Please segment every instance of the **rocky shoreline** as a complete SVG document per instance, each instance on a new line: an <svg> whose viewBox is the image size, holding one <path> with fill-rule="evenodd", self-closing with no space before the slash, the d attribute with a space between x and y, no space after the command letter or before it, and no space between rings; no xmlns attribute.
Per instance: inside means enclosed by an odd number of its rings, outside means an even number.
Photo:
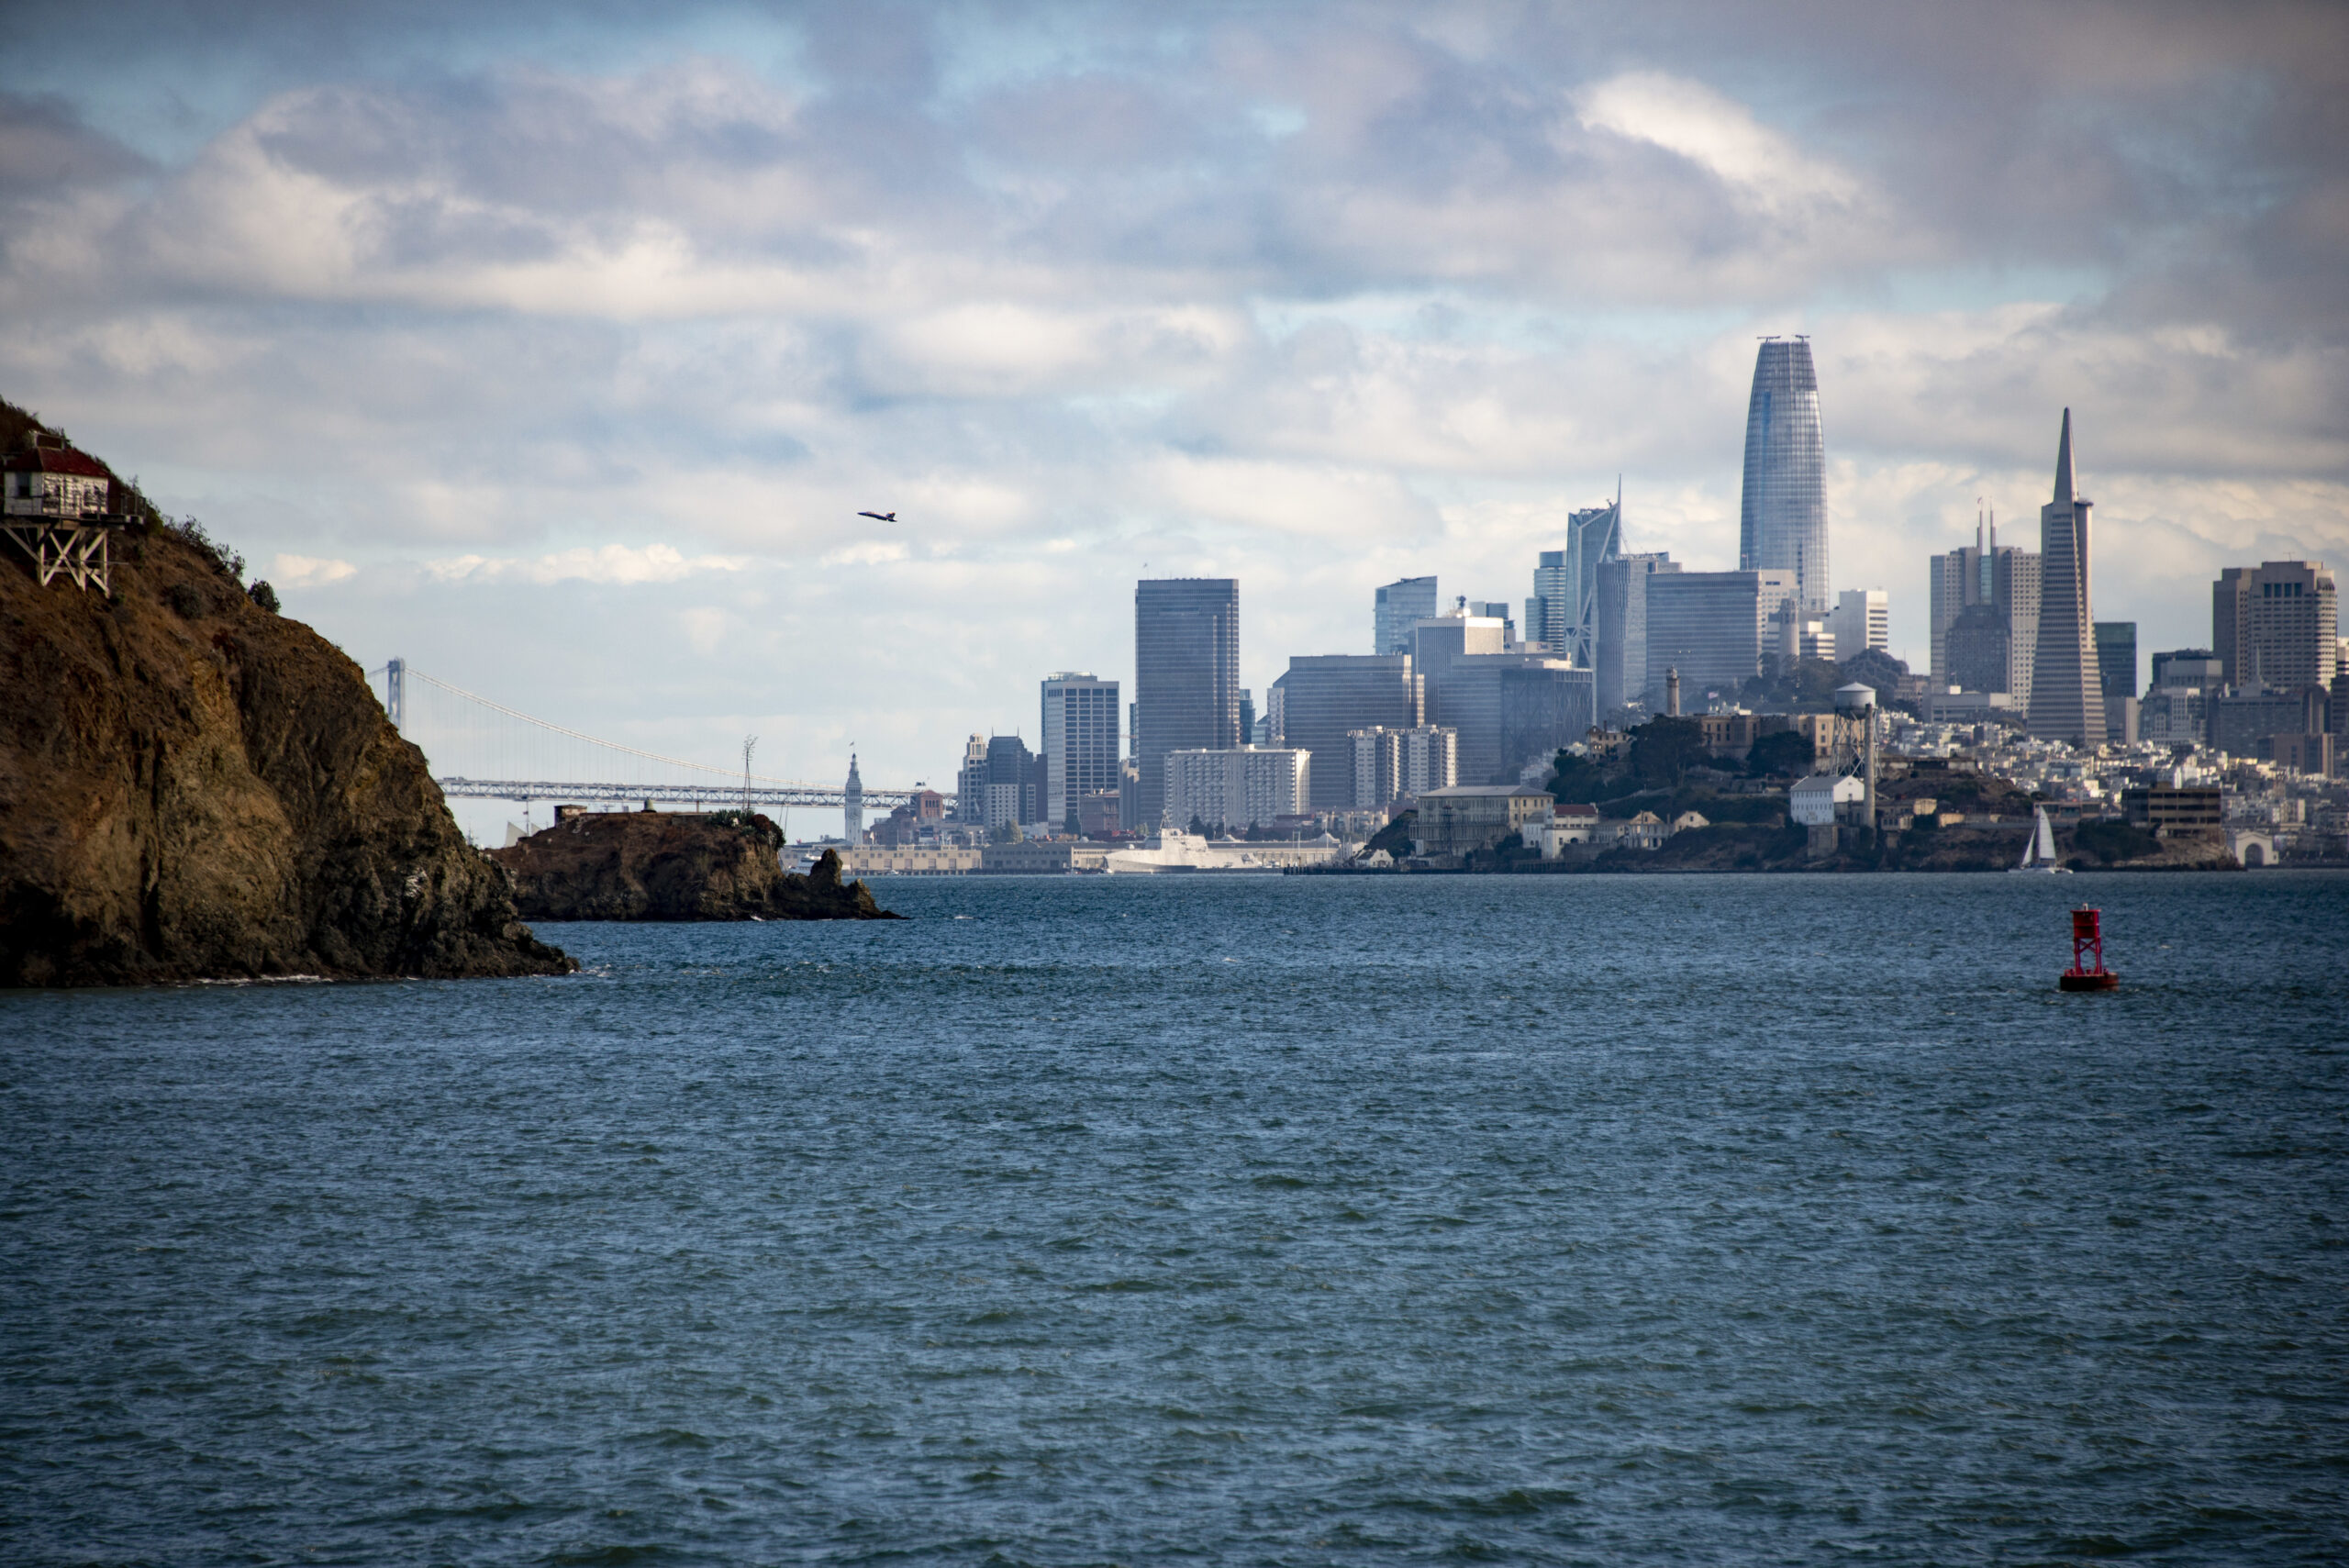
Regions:
<svg viewBox="0 0 2349 1568"><path fill-rule="evenodd" d="M15 544L0 551L0 986L74 986L279 976L448 978L559 974L577 965L520 924L507 872L465 841L417 750L394 729L359 666L308 627L277 615L264 584L245 589L231 561L197 529L170 524L117 479L113 509L130 520L114 532L110 595L59 579L43 587ZM20 409L0 404L0 445L14 448L38 424Z"/></svg>
<svg viewBox="0 0 2349 1568"><path fill-rule="evenodd" d="M828 848L807 875L783 872L778 859L784 835L765 816L731 811L708 815L644 812L582 813L490 854L514 879L518 906L528 919L659 921L892 919L902 917L882 909L861 880L842 884L840 857Z"/></svg>

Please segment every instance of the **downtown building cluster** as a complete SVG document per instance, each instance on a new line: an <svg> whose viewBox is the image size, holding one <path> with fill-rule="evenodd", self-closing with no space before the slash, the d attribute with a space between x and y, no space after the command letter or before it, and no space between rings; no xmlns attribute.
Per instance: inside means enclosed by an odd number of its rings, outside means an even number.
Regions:
<svg viewBox="0 0 2349 1568"><path fill-rule="evenodd" d="M1403 578L1375 589L1366 651L1293 655L1259 703L1241 683L1241 584L1232 578L1145 578L1133 590L1133 690L1081 670L1044 677L1036 744L1018 735L970 736L951 801L923 794L874 831L886 844L1151 835L1167 829L1358 838L1434 791L1508 792L1543 784L1557 752L1613 738L1659 714L1737 731L1792 728L1799 715L1754 714L1753 706L1825 707L1820 682L1865 684L1889 722L2026 739L2044 753L2169 745L2260 757L2329 774L2349 710L2349 662L2337 648L2333 580L2321 562L2279 562L2226 572L2215 590L2212 648L2155 654L2153 684L2139 690L2135 624L2094 618L2092 503L2075 485L2071 414L2063 413L2053 495L2041 512L2037 550L1998 542L1995 513L1978 517L1975 542L1930 560L1930 673L1916 676L1890 655L1889 596L1882 587L1833 589L1819 383L1808 339L1765 338L1757 353L1746 423L1736 570L1692 571L1664 551L1629 549L1622 495L1568 514L1561 549L1538 551L1520 618L1505 601L1443 596L1436 574Z"/></svg>

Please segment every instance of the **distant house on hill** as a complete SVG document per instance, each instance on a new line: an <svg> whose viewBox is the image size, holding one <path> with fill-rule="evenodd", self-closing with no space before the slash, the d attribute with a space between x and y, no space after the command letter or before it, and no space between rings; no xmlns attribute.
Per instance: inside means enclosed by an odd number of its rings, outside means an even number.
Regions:
<svg viewBox="0 0 2349 1568"><path fill-rule="evenodd" d="M34 437L35 444L8 456L0 465L0 514L11 517L72 519L99 517L110 511L112 475L101 462L79 450L55 443L53 438Z"/></svg>

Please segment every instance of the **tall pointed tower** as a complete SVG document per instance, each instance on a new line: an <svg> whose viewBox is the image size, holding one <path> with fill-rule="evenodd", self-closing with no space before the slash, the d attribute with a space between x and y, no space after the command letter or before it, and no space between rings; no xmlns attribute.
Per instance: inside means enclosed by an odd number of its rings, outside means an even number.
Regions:
<svg viewBox="0 0 2349 1568"><path fill-rule="evenodd" d="M1833 608L1829 569L1828 526L1824 500L1824 459L1818 383L1809 339L1799 336L1792 339L1766 338L1758 351L1749 406L1741 506L1740 570L1789 570L1798 577L1800 611L1806 617L1824 617Z"/></svg>
<svg viewBox="0 0 2349 1568"><path fill-rule="evenodd" d="M2076 494L2070 413L2065 409L2053 498L2042 511L2041 594L2027 728L2033 738L2063 740L2081 749L2100 746L2106 735L2099 668L2094 646L2090 585L2090 502Z"/></svg>
<svg viewBox="0 0 2349 1568"><path fill-rule="evenodd" d="M863 814L863 794L855 754L852 751L851 764L844 788L844 839L852 846L862 843Z"/></svg>

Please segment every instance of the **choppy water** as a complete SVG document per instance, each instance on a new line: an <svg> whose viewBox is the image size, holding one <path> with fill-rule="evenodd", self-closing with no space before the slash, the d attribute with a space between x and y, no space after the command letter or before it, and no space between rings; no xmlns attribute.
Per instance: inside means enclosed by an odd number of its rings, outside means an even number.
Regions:
<svg viewBox="0 0 2349 1568"><path fill-rule="evenodd" d="M2240 877L950 881L883 884L903 925L550 928L590 969L568 980L0 995L0 1556L22 1563L1803 1562L2340 1561L2349 1518L2349 879ZM2106 907L2121 995L2060 996L2066 904L2087 895Z"/></svg>

